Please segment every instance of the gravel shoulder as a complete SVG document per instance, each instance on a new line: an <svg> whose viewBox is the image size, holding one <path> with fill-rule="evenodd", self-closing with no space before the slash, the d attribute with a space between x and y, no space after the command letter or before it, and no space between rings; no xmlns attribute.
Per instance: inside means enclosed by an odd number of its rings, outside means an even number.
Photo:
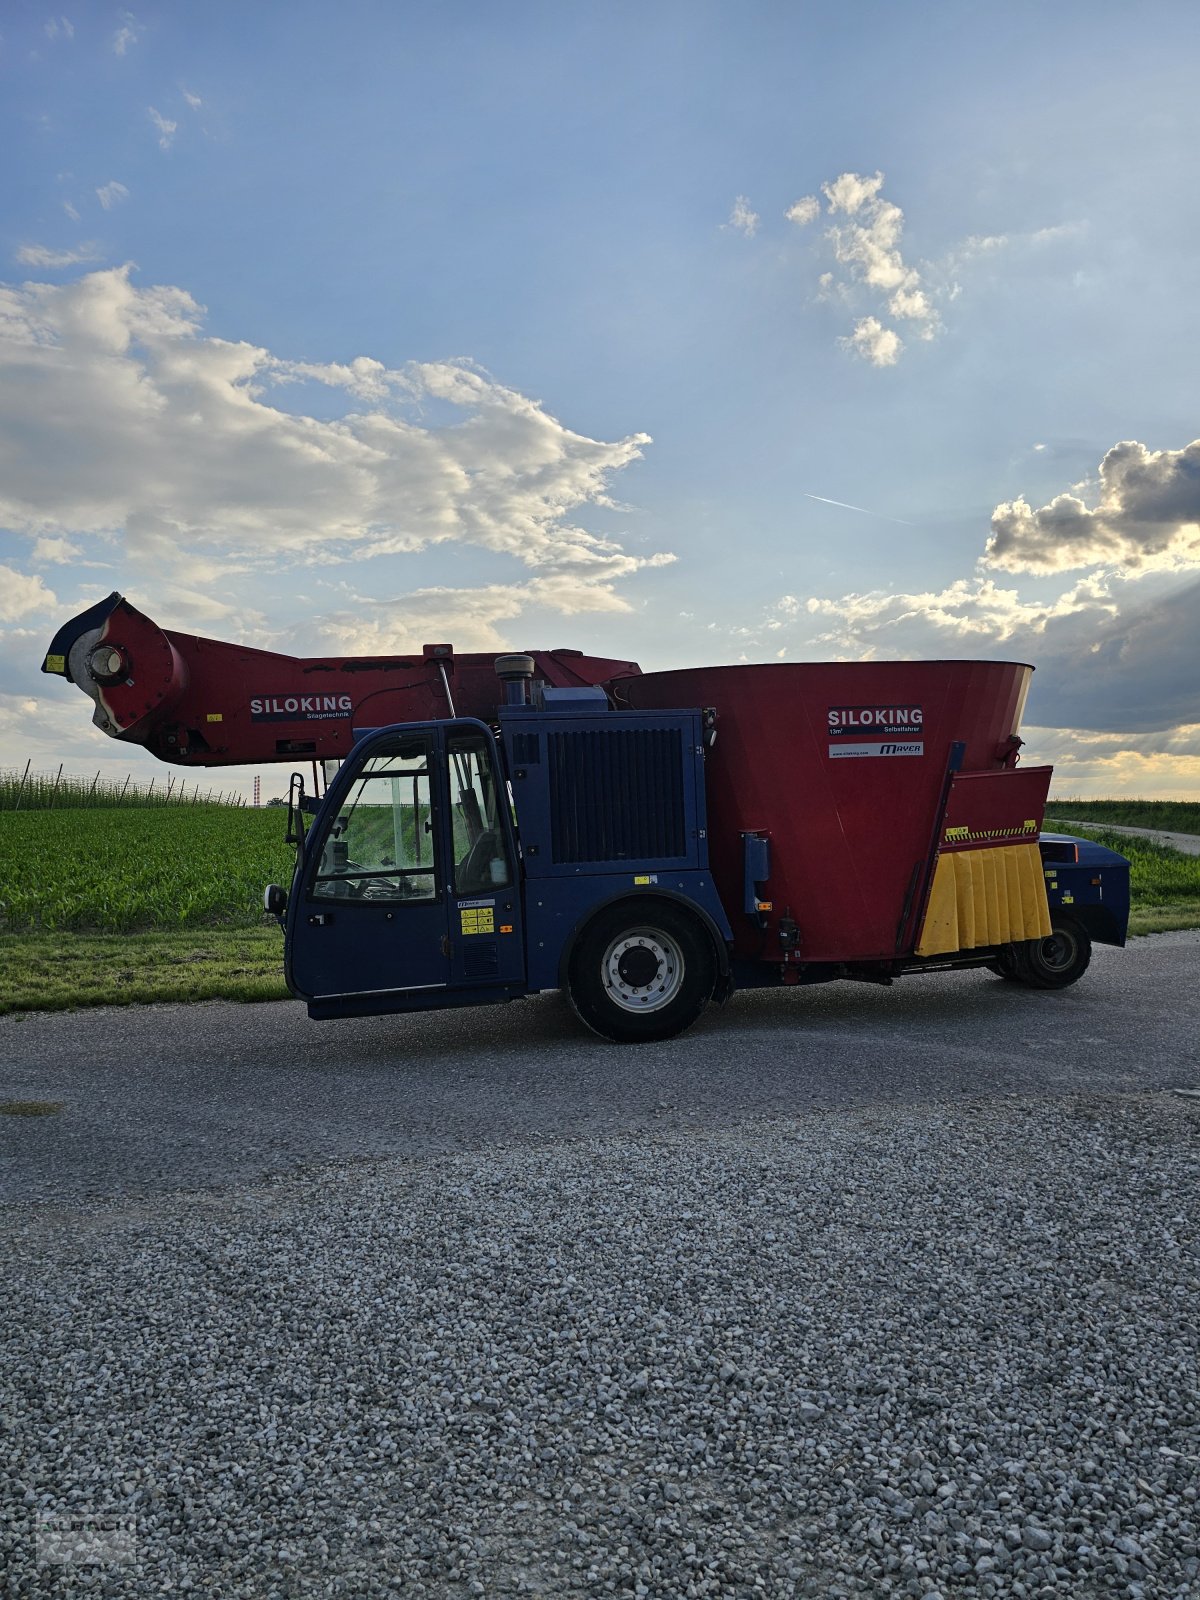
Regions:
<svg viewBox="0 0 1200 1600"><path fill-rule="evenodd" d="M0 1322L7 1348L0 1413L11 1445L0 1456L8 1593L77 1594L145 1596L201 1590L226 1596L568 1594L670 1597L771 1595L1194 1596L1199 1588L1200 1419L1195 1330L1200 1102L1167 1094L998 1097L838 1111L686 1133L640 1134L358 1164L210 1195L113 1202L84 1220L30 1208L10 1215ZM35 1565L38 1547L70 1516L124 1526L129 1542L105 1567Z"/></svg>

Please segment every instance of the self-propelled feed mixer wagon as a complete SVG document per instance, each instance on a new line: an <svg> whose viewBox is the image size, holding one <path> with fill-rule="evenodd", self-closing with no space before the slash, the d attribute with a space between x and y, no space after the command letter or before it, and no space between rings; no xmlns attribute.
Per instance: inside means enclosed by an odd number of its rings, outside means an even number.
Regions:
<svg viewBox="0 0 1200 1600"><path fill-rule="evenodd" d="M1066 988L1086 970L1093 941L1124 944L1129 908L1128 862L1101 846L1040 831L1052 769L1018 765L1020 717L1033 668L1021 663L950 661L732 666L641 674L635 665L555 650L486 660L434 645L411 657L308 661L164 632L116 595L60 629L46 663L89 693L99 726L186 765L338 756L342 763L319 798L293 776L290 825L298 850L290 891L271 886L266 903L284 925L287 983L318 1018L488 1004L563 987L583 1021L607 1038L635 1041L671 1037L737 988L858 979L887 985L903 974L979 966L1036 989Z"/></svg>

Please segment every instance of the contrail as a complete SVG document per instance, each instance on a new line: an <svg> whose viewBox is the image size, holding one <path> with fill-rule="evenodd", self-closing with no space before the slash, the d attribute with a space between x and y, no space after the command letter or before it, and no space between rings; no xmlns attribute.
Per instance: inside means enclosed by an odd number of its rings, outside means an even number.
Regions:
<svg viewBox="0 0 1200 1600"><path fill-rule="evenodd" d="M914 526L911 522L886 516L867 509L825 497L802 491L805 497L824 503L851 510L904 526Z"/></svg>

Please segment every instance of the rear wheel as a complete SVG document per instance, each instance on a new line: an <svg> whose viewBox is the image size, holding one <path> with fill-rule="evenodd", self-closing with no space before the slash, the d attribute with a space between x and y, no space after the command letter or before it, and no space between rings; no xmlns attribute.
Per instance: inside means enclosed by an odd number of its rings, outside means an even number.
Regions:
<svg viewBox="0 0 1200 1600"><path fill-rule="evenodd" d="M580 1018L599 1035L620 1042L652 1041L672 1037L686 1029L703 1010L715 987L716 963L712 942L705 928L685 910L665 902L636 902L616 905L598 914L583 932L572 958L568 982L569 997Z"/></svg>
<svg viewBox="0 0 1200 1600"><path fill-rule="evenodd" d="M1011 970L1002 971L1001 975L1035 988L1051 990L1066 988L1078 980L1089 967L1091 956L1091 940L1085 929L1071 917L1055 917L1049 937L1009 947ZM999 970L999 960L992 969Z"/></svg>

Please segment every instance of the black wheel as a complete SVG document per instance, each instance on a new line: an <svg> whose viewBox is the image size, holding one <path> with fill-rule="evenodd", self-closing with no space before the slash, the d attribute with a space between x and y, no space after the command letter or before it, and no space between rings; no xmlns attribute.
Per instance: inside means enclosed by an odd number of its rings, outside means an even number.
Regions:
<svg viewBox="0 0 1200 1600"><path fill-rule="evenodd" d="M1020 948L1018 979L1032 987L1044 989L1062 989L1076 982L1088 968L1091 957L1091 941L1086 931L1071 918L1053 919L1053 931L1048 938L1028 942Z"/></svg>
<svg viewBox="0 0 1200 1600"><path fill-rule="evenodd" d="M569 999L580 1018L599 1035L618 1042L654 1041L673 1037L692 1024L712 996L716 977L716 959L708 931L687 911L665 902L624 902L599 913L585 929L572 956L568 982Z"/></svg>

